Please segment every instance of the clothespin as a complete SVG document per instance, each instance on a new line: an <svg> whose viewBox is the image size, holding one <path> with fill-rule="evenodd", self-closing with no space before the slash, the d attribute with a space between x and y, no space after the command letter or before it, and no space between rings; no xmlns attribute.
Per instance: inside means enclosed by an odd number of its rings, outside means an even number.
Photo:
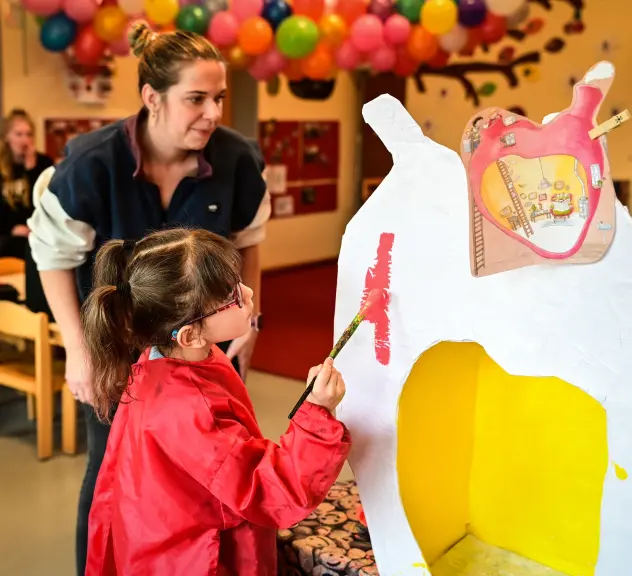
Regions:
<svg viewBox="0 0 632 576"><path fill-rule="evenodd" d="M631 116L628 110L626 109L593 129L589 133L590 138L594 140L606 134L631 119Z"/></svg>

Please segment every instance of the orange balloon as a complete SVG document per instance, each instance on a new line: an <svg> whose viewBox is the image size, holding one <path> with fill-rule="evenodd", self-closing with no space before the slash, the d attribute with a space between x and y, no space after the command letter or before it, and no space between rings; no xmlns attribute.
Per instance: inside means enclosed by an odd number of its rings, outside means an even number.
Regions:
<svg viewBox="0 0 632 576"><path fill-rule="evenodd" d="M331 13L322 17L319 23L320 32L322 40L332 47L338 47L348 37L348 28L345 21L340 15Z"/></svg>
<svg viewBox="0 0 632 576"><path fill-rule="evenodd" d="M306 76L313 80L324 80L331 77L334 71L335 60L333 54L327 44L321 42L312 53L303 60L303 71Z"/></svg>
<svg viewBox="0 0 632 576"><path fill-rule="evenodd" d="M174 32L177 30L175 23L171 23L166 25L159 28L159 32L161 33Z"/></svg>
<svg viewBox="0 0 632 576"><path fill-rule="evenodd" d="M300 59L288 59L287 63L283 71L284 75L288 78L289 81L297 81L303 79L305 76L303 69L303 61Z"/></svg>
<svg viewBox="0 0 632 576"><path fill-rule="evenodd" d="M303 15L317 22L323 14L325 6L324 0L294 0L292 4L292 13L295 15Z"/></svg>
<svg viewBox="0 0 632 576"><path fill-rule="evenodd" d="M227 52L227 58L230 64L237 68L244 68L250 63L250 58L244 52L240 46L234 46Z"/></svg>
<svg viewBox="0 0 632 576"><path fill-rule="evenodd" d="M238 37L238 43L245 54L254 56L263 54L268 50L273 40L273 32L269 23L264 19L260 17L253 17L243 22L239 30Z"/></svg>
<svg viewBox="0 0 632 576"><path fill-rule="evenodd" d="M335 10L342 18L346 23L350 27L357 18L366 13L367 5L364 0L339 0Z"/></svg>
<svg viewBox="0 0 632 576"><path fill-rule="evenodd" d="M439 49L439 42L437 37L421 26L417 25L412 27L411 32L407 41L407 49L410 55L415 59L419 61L428 61L432 59Z"/></svg>

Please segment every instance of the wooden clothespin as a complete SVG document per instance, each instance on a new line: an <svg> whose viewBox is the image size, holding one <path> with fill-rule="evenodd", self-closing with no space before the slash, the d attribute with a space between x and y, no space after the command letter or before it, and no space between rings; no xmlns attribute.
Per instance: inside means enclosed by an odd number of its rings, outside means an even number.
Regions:
<svg viewBox="0 0 632 576"><path fill-rule="evenodd" d="M631 116L628 110L626 109L603 123L592 129L589 133L590 138L594 140L606 134L631 119Z"/></svg>

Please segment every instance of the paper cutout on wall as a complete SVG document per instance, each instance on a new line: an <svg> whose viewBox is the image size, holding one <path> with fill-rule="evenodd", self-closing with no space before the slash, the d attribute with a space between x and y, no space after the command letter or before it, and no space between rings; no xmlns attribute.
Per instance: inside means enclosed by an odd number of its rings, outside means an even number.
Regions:
<svg viewBox="0 0 632 576"><path fill-rule="evenodd" d="M394 241L390 249L389 362L384 365L375 355L375 328L364 322L336 362L347 383L347 393L336 415L348 426L355 443L349 458L359 490L380 575L451 576L494 574L509 576L627 576L632 527L632 399L632 307L625 304L632 299L632 217L617 201L613 220L604 220L600 232L613 240L606 257L586 266L528 266L479 279L470 274L468 181L460 155L430 140L396 99L382 95L363 107L364 118L394 157L393 169L346 227L339 259L334 329L337 339L357 310L375 266L377 246L392 234ZM521 192L532 205L554 201L559 216L575 205L568 201L576 174L555 173L545 161L543 178L536 156L536 183ZM515 209L509 196L499 209ZM615 238L607 227L617 225ZM595 214L592 227L603 220ZM508 171L518 169L507 161Z"/></svg>
<svg viewBox="0 0 632 576"><path fill-rule="evenodd" d="M593 67L576 86L572 105L547 124L538 125L526 118L504 110L487 109L468 121L462 140L461 154L468 173L471 214L471 266L474 276L483 276L534 264L587 263L598 261L610 246L614 233L614 192L604 138L592 140L588 132L595 127L597 114L614 77L614 68L610 63L602 62ZM528 207L525 202L525 194L532 203ZM598 222L609 225L607 232Z"/></svg>

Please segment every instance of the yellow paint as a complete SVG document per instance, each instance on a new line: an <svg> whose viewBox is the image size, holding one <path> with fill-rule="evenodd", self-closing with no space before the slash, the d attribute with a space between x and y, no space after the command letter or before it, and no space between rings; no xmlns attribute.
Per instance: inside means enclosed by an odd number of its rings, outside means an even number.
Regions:
<svg viewBox="0 0 632 576"><path fill-rule="evenodd" d="M598 556L602 489L608 464L605 410L597 401L577 388L555 378L511 377L489 358L481 346L471 343L441 343L422 355L412 370L401 395L398 431L399 446L398 466L401 495L412 529L427 562L431 565L466 534L471 534L490 545L511 551L570 576L592 576Z"/></svg>
<svg viewBox="0 0 632 576"><path fill-rule="evenodd" d="M624 481L628 479L628 474L626 470L622 467L614 463L615 473L618 479Z"/></svg>

